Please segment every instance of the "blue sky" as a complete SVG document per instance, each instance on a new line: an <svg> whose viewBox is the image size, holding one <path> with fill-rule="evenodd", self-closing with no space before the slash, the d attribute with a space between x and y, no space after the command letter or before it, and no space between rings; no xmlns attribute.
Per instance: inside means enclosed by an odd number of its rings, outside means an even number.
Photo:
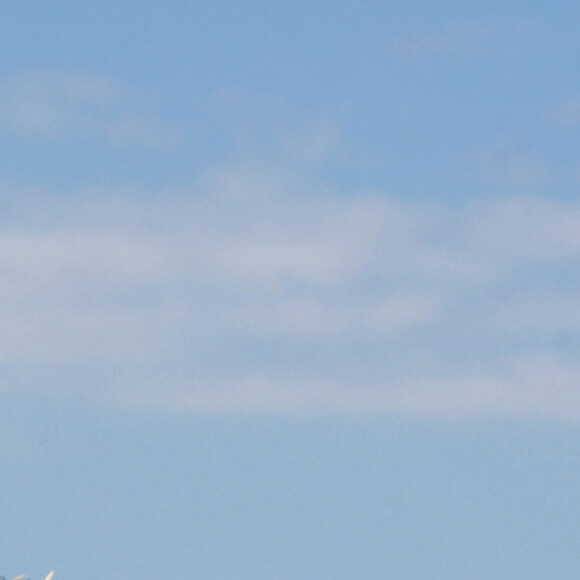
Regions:
<svg viewBox="0 0 580 580"><path fill-rule="evenodd" d="M212 580L437 579L477 580L575 578L578 568L580 357L580 105L578 7L566 2L291 2L21 2L2 7L0 24L5 57L0 70L0 488L0 520L9 537L0 551L0 575L41 578L54 567L57 580L170 576Z"/></svg>

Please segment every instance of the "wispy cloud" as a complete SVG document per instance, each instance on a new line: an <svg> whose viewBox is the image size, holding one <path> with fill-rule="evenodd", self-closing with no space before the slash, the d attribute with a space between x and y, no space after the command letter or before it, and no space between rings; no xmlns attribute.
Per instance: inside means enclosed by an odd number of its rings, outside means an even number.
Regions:
<svg viewBox="0 0 580 580"><path fill-rule="evenodd" d="M536 150L532 150L515 134L508 134L502 136L484 150L477 153L472 156L473 169L488 183L513 191L534 191L549 181L552 169L545 156Z"/></svg>
<svg viewBox="0 0 580 580"><path fill-rule="evenodd" d="M165 146L175 141L175 131L153 115L131 112L134 105L130 91L119 83L107 78L69 72L37 70L24 73L16 77L3 80L0 84L0 123L20 136L46 140L67 139L90 136L106 140L114 144L147 147Z"/></svg>
<svg viewBox="0 0 580 580"><path fill-rule="evenodd" d="M413 59L421 59L438 56L469 57L481 57L507 47L524 46L526 42L536 32L537 24L533 18L523 17L519 19L509 20L488 19L483 21L460 18L451 19L434 27L424 27L406 31L396 37L392 45L393 52L402 57Z"/></svg>
<svg viewBox="0 0 580 580"><path fill-rule="evenodd" d="M0 388L93 398L112 404L196 412L411 414L447 416L490 414L578 415L580 403L575 387L580 376L574 342L580 334L580 302L566 275L580 260L580 205L526 196L474 202L464 207L404 202L386 194L369 192L346 198L328 191L312 197L308 188L291 190L279 176L255 170L240 169L224 172L193 188L177 192L98 192L64 203L52 197L50 208L31 195L15 202L5 215L0 242L0 361L9 379ZM571 347L557 349L557 338L565 333Z"/></svg>

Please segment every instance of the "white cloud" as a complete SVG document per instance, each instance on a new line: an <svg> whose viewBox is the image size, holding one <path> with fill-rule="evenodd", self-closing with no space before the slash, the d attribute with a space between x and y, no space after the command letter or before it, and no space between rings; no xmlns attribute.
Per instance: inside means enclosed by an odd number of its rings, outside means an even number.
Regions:
<svg viewBox="0 0 580 580"><path fill-rule="evenodd" d="M244 170L225 172L203 185L179 192L96 192L77 197L75 203L26 195L5 214L0 239L0 362L7 377L22 376L17 384L8 379L0 388L7 390L40 390L75 397L96 397L111 404L200 412L403 414L454 416L494 414L577 415L580 396L575 394L580 368L573 360L574 348L558 351L553 342L562 333L576 333L580 300L572 291L556 290L566 269L580 259L580 209L578 204L524 196L476 202L462 208L406 202L372 191L348 198L327 192L311 196L307 187L289 189L277 176Z"/></svg>
<svg viewBox="0 0 580 580"><path fill-rule="evenodd" d="M79 136L95 136L117 145L133 145L147 147L165 146L175 141L175 132L159 120L150 115L135 112L135 100L127 89L119 83L107 78L69 72L36 70L0 82L0 123L21 136L52 140L65 138L73 139Z"/></svg>
<svg viewBox="0 0 580 580"><path fill-rule="evenodd" d="M475 255L485 256L496 261L505 262L504 267L518 263L542 261L555 262L561 260L578 258L580 254L580 204L574 201L565 203L559 201L529 196L519 196L492 200L484 204L478 204L473 208L467 223L466 239L471 245L471 252Z"/></svg>
<svg viewBox="0 0 580 580"><path fill-rule="evenodd" d="M577 296L576 289L565 291L552 289L551 291L535 292L531 290L524 296L519 296L503 301L489 319L488 323L495 331L507 334L526 335L541 333L557 342L561 337L573 334L580 334L580 301Z"/></svg>
<svg viewBox="0 0 580 580"><path fill-rule="evenodd" d="M393 382L357 385L326 381L302 380L293 382L286 380L273 380L259 374L236 380L205 381L202 385L183 377L142 376L137 380L125 377L112 399L116 404L144 409L165 410L181 413L237 413L301 415L335 414L357 416L403 416L450 419L495 417L560 418L577 421L580 411L580 398L577 393L580 365L564 365L554 358L538 356L513 360L511 367L502 372L426 377L412 375Z"/></svg>

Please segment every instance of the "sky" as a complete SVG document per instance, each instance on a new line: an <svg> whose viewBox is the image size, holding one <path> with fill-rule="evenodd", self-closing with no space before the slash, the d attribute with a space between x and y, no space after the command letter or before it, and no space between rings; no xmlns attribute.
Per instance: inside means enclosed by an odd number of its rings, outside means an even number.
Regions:
<svg viewBox="0 0 580 580"><path fill-rule="evenodd" d="M168 577L207 580L535 580L576 578L580 562L580 196L580 8L571 2L414 0L250 1L20 0L0 7L0 397L0 575L40 580L54 568L56 580L83 580Z"/></svg>

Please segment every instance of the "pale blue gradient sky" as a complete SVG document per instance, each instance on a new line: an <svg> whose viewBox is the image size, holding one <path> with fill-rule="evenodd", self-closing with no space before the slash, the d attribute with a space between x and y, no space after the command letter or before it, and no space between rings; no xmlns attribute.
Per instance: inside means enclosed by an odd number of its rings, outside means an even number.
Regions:
<svg viewBox="0 0 580 580"><path fill-rule="evenodd" d="M1 8L0 129L0 517L8 539L0 548L0 575L28 574L36 580L55 567L55 580L149 578L317 580L332 579L534 580L575 578L578 570L580 370L580 79L579 8L567 2L303 2L37 2L22 0Z"/></svg>

